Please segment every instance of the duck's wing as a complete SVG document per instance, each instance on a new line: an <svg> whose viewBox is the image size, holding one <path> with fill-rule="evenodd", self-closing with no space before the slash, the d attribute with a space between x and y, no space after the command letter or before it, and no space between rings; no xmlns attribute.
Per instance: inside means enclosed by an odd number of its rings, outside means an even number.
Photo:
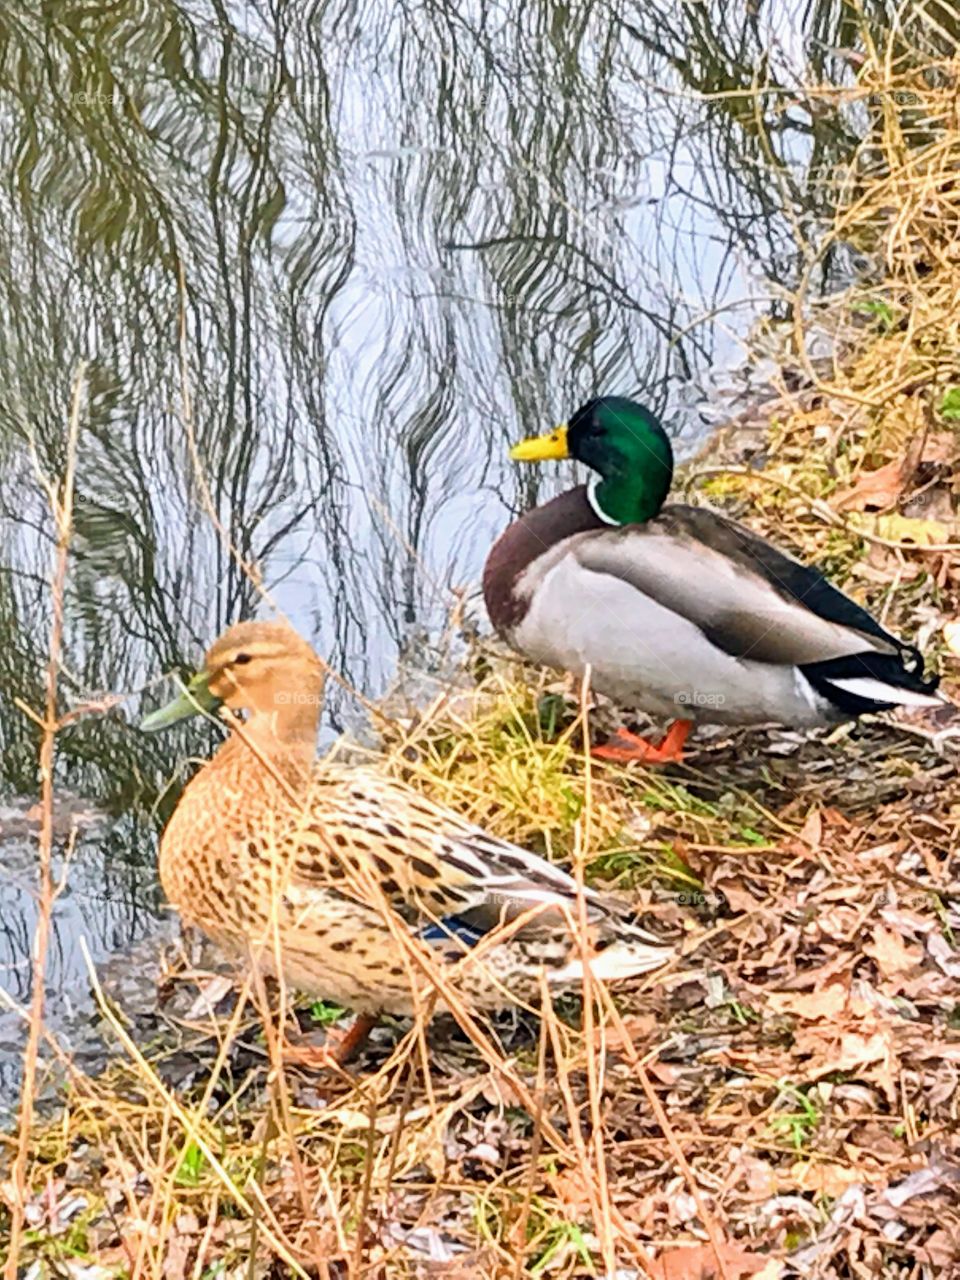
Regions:
<svg viewBox="0 0 960 1280"><path fill-rule="evenodd" d="M582 534L572 541L572 552L586 569L611 576L695 624L713 645L734 657L775 664L806 665L863 653L895 655L903 661L919 662L918 652L887 633L868 612L832 585L819 572L780 551L755 534L714 511L677 504L665 507L657 518L645 524Z"/></svg>
<svg viewBox="0 0 960 1280"><path fill-rule="evenodd" d="M295 872L299 880L329 877L331 854L348 869L345 877L338 877L338 892L363 892L363 876L372 875L389 903L410 923L445 928L451 935L464 936L460 928L480 934L534 910L535 914L523 925L524 935L568 929L568 922L578 920L578 888L574 877L538 856L494 835L376 770L362 768L332 775L321 766L322 803L316 806L316 819L307 826ZM634 973L660 966L674 953L631 922L627 910L615 900L586 886L582 891L589 922L607 942L618 936L628 941ZM327 858L318 860L313 849L323 847ZM350 868L360 871L355 885L351 885Z"/></svg>

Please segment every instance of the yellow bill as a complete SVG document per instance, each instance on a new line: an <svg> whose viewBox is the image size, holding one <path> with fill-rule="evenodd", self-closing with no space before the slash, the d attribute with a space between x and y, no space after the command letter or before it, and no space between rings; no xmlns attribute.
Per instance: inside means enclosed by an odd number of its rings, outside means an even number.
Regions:
<svg viewBox="0 0 960 1280"><path fill-rule="evenodd" d="M551 432L537 437L529 437L516 444L510 451L510 458L517 461L534 461L564 459L570 457L567 439L567 424L561 424Z"/></svg>

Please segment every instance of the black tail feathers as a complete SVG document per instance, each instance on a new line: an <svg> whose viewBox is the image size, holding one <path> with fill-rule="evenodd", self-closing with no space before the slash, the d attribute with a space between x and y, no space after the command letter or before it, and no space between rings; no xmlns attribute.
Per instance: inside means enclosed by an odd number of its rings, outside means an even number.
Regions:
<svg viewBox="0 0 960 1280"><path fill-rule="evenodd" d="M888 709L915 700L909 696L933 697L939 683L937 675L924 679L922 658L918 650L904 644L898 654L884 654L870 651L803 665L799 668L815 690L832 703L839 711L852 718L864 713ZM884 697L883 685L889 690L889 698ZM905 695L898 697L898 690Z"/></svg>

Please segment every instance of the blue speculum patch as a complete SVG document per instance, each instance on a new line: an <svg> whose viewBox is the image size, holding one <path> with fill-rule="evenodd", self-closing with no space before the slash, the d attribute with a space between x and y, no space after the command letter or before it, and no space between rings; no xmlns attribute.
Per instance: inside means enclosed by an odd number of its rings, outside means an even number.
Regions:
<svg viewBox="0 0 960 1280"><path fill-rule="evenodd" d="M484 931L456 916L449 916L425 926L419 932L419 937L426 942L433 943L445 942L454 939L462 943L467 947L473 947L484 935Z"/></svg>

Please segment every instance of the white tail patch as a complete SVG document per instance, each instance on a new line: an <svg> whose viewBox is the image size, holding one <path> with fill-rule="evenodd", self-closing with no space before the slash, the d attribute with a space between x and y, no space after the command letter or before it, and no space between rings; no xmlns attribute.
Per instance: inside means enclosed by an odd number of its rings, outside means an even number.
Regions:
<svg viewBox="0 0 960 1280"><path fill-rule="evenodd" d="M832 686L859 697L903 706L930 707L940 706L947 700L940 694L926 694L901 688L871 677L830 677L827 682Z"/></svg>
<svg viewBox="0 0 960 1280"><path fill-rule="evenodd" d="M591 976L598 981L610 981L639 975L658 969L675 957L675 951L670 947L649 945L637 942L615 942L589 959ZM583 962L576 958L560 969L548 973L550 984L567 984L583 979Z"/></svg>

